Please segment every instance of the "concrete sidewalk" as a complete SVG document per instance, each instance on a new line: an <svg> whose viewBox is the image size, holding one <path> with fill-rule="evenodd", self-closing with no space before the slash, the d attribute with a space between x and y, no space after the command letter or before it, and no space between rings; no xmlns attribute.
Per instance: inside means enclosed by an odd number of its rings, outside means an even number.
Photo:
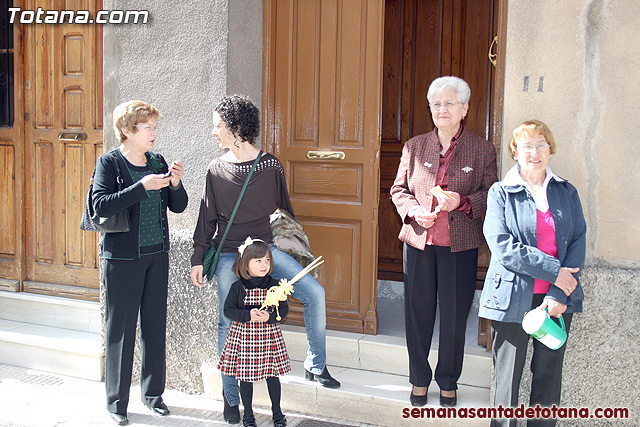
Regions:
<svg viewBox="0 0 640 427"><path fill-rule="evenodd" d="M23 427L58 427L115 426L105 408L105 396L104 383L0 364L0 426ZM141 403L139 386L132 386L128 415L131 426L186 426L193 427L226 426L222 414L223 402L208 399L201 395L192 395L167 389L162 397L171 410L171 415L163 417L154 414ZM368 424L360 424L328 418L321 418L285 411L289 427L326 427L349 426L372 427ZM270 408L253 407L259 427L272 426Z"/></svg>

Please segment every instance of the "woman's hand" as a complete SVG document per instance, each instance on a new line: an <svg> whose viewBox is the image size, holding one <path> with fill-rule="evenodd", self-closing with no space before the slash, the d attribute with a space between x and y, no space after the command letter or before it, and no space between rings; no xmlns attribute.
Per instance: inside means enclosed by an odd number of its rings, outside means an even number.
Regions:
<svg viewBox="0 0 640 427"><path fill-rule="evenodd" d="M140 180L144 186L145 190L149 191L154 190L159 190L163 188L168 186L171 180L171 177L165 177L161 174L151 174L147 175Z"/></svg>
<svg viewBox="0 0 640 427"><path fill-rule="evenodd" d="M255 321L264 323L268 321L270 317L269 313L265 311L260 310L256 308L250 310L251 317L251 321Z"/></svg>
<svg viewBox="0 0 640 427"><path fill-rule="evenodd" d="M169 171L171 179L171 187L176 188L180 185L180 181L184 173L184 167L182 162L178 161L172 163L169 168Z"/></svg>
<svg viewBox="0 0 640 427"><path fill-rule="evenodd" d="M572 273L576 273L581 269L577 268L561 267L560 271L556 279L555 286L559 288L568 296L572 293L575 289L577 285L577 280L573 277Z"/></svg>
<svg viewBox="0 0 640 427"><path fill-rule="evenodd" d="M553 299L549 298L545 298L540 306L537 307L537 309L544 310L546 307L550 316L557 317L559 318L567 309L567 305L561 303Z"/></svg>
<svg viewBox="0 0 640 427"><path fill-rule="evenodd" d="M460 196L458 193L450 191L444 191L434 194L442 211L447 211L449 212L457 209L461 202Z"/></svg>
<svg viewBox="0 0 640 427"><path fill-rule="evenodd" d="M418 209L413 213L413 218L420 226L424 228L428 228L432 226L435 222L437 214L435 212L431 213L426 209L422 207Z"/></svg>
<svg viewBox="0 0 640 427"><path fill-rule="evenodd" d="M203 278L203 265L196 265L191 267L190 276L193 284L198 287L204 287L205 284Z"/></svg>

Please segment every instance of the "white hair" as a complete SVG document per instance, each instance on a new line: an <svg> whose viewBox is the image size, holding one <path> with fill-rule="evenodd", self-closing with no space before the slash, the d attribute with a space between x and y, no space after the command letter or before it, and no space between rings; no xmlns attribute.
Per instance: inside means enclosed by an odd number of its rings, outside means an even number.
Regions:
<svg viewBox="0 0 640 427"><path fill-rule="evenodd" d="M432 82L428 90L427 97L430 104L433 100L434 96L447 89L453 89L457 95L457 101L463 104L467 104L470 100L471 92L469 85L462 79L454 76L444 76L436 79Z"/></svg>

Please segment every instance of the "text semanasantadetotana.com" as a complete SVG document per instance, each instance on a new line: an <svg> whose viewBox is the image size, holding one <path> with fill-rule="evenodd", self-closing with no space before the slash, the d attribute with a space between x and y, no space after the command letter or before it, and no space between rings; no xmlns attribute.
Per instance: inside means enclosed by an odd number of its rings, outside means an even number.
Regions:
<svg viewBox="0 0 640 427"><path fill-rule="evenodd" d="M562 407L557 407L555 404L551 407L541 407L539 404L534 407L526 407L522 404L517 408L498 406L499 407L463 408L432 408L428 407L422 408L403 408L402 413L402 418L442 419L449 418L472 419L472 418L485 419L529 419L540 418L547 419L551 418L564 419L584 419L588 418L599 419L606 419L629 418L629 408L597 408L592 411L588 408Z"/></svg>
<svg viewBox="0 0 640 427"><path fill-rule="evenodd" d="M131 23L135 24L140 23L145 24L148 22L149 12L145 10L101 10L96 12L95 19L88 10L45 10L39 7L37 10L23 10L18 7L11 7L7 9L10 13L9 20L10 24L18 23L23 24L127 24Z"/></svg>

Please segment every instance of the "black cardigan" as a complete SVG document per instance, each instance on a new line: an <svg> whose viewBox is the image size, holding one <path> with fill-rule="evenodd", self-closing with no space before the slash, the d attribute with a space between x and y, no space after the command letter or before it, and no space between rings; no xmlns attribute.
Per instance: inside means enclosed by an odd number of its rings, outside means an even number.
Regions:
<svg viewBox="0 0 640 427"><path fill-rule="evenodd" d="M231 320L241 323L245 323L251 320L250 310L254 308L260 308L260 305L253 306L245 306L244 301L246 294L245 287L242 281L240 279L232 285L224 305L224 315ZM287 301L280 301L278 308L281 318L284 319L288 313L289 309ZM274 324L279 322L276 319L277 314L274 306L266 309L271 310L269 319L266 323ZM270 276L269 279L261 288L268 289L273 286L278 285L278 281Z"/></svg>
<svg viewBox="0 0 640 427"><path fill-rule="evenodd" d="M148 197L146 190L140 181L134 183L126 165L125 160L119 149L115 149L110 152L101 155L97 161L94 178L92 203L97 214L103 217L111 216L127 208L129 214L131 227L129 232L117 233L106 233L101 245L101 258L131 260L139 258L139 238L140 202ZM169 249L169 237L167 215L167 208L176 213L181 213L186 209L188 201L187 193L181 183L177 189L166 187L161 190L161 204L163 235L163 248L166 253ZM117 191L117 171L114 161L114 157L118 161L124 182L122 191ZM168 172L168 166L163 156L157 153L147 152L162 164L161 174Z"/></svg>

